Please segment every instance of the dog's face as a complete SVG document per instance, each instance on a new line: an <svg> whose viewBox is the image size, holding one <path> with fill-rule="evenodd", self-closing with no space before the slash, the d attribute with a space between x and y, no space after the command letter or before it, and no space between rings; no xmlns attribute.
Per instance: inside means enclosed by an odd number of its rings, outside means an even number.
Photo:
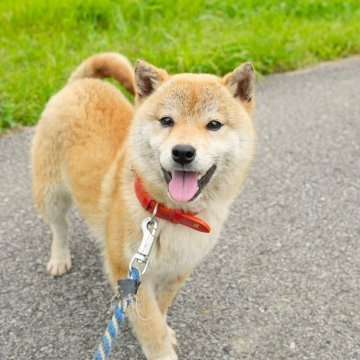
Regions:
<svg viewBox="0 0 360 360"><path fill-rule="evenodd" d="M254 137L250 116L253 106L254 72L252 64L245 64L221 79L215 76L206 74L182 74L170 76L164 71L144 62L138 62L136 70L137 90L137 108L130 135L130 140L135 170L144 182L153 189L157 196L165 197L180 205L188 204L203 197L212 196L223 188L235 186L243 166L251 155L254 141Z"/></svg>

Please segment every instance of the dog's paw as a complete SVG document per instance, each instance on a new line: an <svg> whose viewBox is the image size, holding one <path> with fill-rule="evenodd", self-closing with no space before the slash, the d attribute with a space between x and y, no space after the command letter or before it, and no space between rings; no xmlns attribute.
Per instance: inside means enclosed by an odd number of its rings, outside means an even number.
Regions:
<svg viewBox="0 0 360 360"><path fill-rule="evenodd" d="M178 356L174 353L174 354L167 355L159 357L153 358L150 359L153 360L178 360Z"/></svg>
<svg viewBox="0 0 360 360"><path fill-rule="evenodd" d="M176 332L168 325L167 327L170 341L173 347L176 348L177 346Z"/></svg>
<svg viewBox="0 0 360 360"><path fill-rule="evenodd" d="M50 260L47 265L47 271L50 275L55 276L61 276L70 271L72 265L71 261L70 256L64 259L50 259Z"/></svg>
<svg viewBox="0 0 360 360"><path fill-rule="evenodd" d="M157 352L151 355L148 352L147 356L147 360L178 360L178 357L175 350L174 345L172 342L168 341L164 347L161 351L155 351ZM169 328L173 334L172 337L175 342L176 342L175 332L171 329ZM169 338L167 339L170 339L170 335Z"/></svg>

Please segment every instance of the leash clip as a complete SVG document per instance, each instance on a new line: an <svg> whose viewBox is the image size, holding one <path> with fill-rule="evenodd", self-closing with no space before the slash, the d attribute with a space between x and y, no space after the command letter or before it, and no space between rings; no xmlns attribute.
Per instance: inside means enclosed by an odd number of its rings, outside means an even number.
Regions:
<svg viewBox="0 0 360 360"><path fill-rule="evenodd" d="M157 205L152 216L144 219L141 225L143 236L140 246L138 250L132 259L129 265L129 273L132 269L134 266L139 272L142 276L146 272L148 265L149 260L149 256L156 238L156 233L158 229L158 220L157 222L156 217Z"/></svg>

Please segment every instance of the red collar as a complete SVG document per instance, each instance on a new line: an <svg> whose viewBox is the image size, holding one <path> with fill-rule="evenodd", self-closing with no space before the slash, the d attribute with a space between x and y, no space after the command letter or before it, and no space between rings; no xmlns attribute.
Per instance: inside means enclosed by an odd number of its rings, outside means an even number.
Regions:
<svg viewBox="0 0 360 360"><path fill-rule="evenodd" d="M168 208L161 204L159 204L157 212L157 217L171 222L175 224L181 224L188 227L201 232L209 233L211 230L210 226L207 223L191 214L184 212L180 210L173 210ZM136 177L134 185L136 195L142 206L146 210L152 213L157 203L157 202L148 195L144 189L139 177Z"/></svg>

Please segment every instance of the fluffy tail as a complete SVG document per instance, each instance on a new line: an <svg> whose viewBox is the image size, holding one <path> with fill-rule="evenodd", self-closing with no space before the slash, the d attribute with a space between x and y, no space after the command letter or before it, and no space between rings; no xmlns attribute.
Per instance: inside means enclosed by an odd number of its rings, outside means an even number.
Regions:
<svg viewBox="0 0 360 360"><path fill-rule="evenodd" d="M77 79L88 78L101 78L112 77L125 87L131 94L135 95L135 84L134 71L132 66L127 58L117 53L101 53L90 57L80 64L78 68L73 72L69 80L71 82Z"/></svg>

